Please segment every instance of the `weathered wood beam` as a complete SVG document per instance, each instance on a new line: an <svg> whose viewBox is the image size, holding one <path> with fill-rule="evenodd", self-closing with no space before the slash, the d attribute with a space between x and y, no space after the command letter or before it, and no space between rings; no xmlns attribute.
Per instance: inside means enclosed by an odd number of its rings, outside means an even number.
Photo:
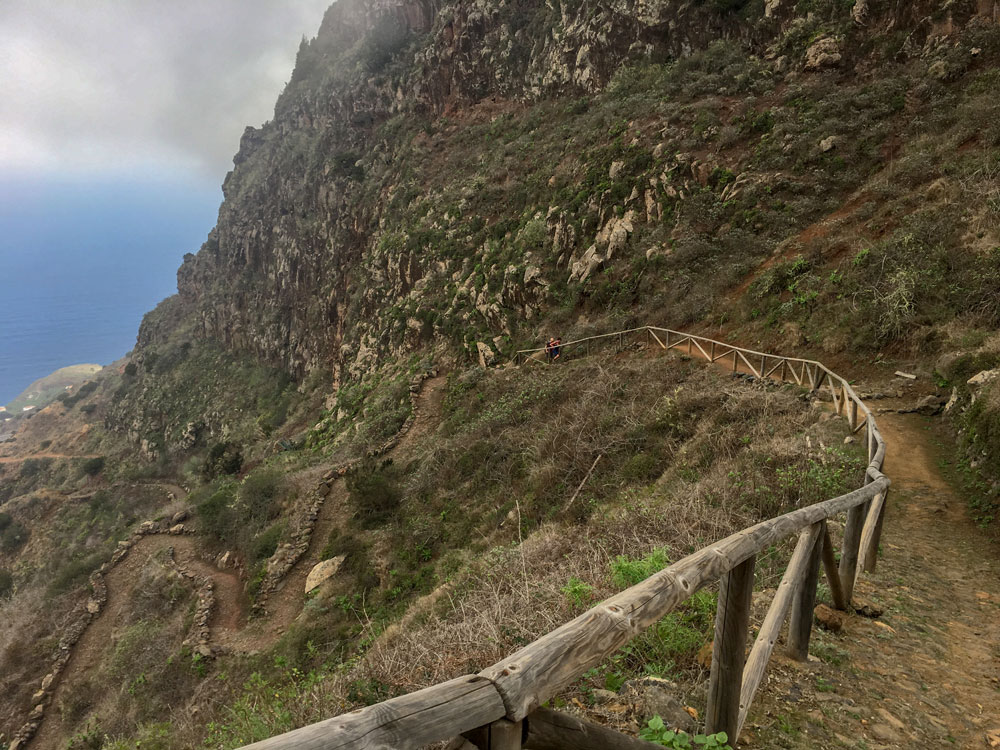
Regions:
<svg viewBox="0 0 1000 750"><path fill-rule="evenodd" d="M887 486L889 480L883 477L868 485L838 498L812 505L760 523L695 552L660 572L598 605L480 673L494 682L503 697L509 720L522 719L560 690L574 682L584 671L599 664L635 635L653 624L706 584L721 577L736 566L774 543L819 521L865 502Z"/></svg>
<svg viewBox="0 0 1000 750"><path fill-rule="evenodd" d="M734 732L729 733L731 742L737 740L750 706L762 680L788 611L807 574L821 527L817 524L803 530L780 583L743 669L738 719Z"/></svg>
<svg viewBox="0 0 1000 750"><path fill-rule="evenodd" d="M788 627L788 652L791 657L800 661L807 661L813 621L819 571L825 539L826 524L822 522L811 527L815 535L815 540L804 578L793 600Z"/></svg>
<svg viewBox="0 0 1000 750"><path fill-rule="evenodd" d="M852 600L855 583L862 528L865 520L865 513L864 502L848 510L844 533L839 569L845 604L849 607Z"/></svg>
<svg viewBox="0 0 1000 750"><path fill-rule="evenodd" d="M843 592L841 581L834 554L834 550L827 523L823 521L823 532L822 559L824 570L835 608L841 611L846 611L848 605Z"/></svg>
<svg viewBox="0 0 1000 750"><path fill-rule="evenodd" d="M656 341L662 349L666 350L668 348L660 338L651 329L647 329L652 336Z"/></svg>
<svg viewBox="0 0 1000 750"><path fill-rule="evenodd" d="M785 364L785 360L781 359L780 361L764 373L764 377L768 377L778 370L778 369L783 368Z"/></svg>
<svg viewBox="0 0 1000 750"><path fill-rule="evenodd" d="M523 746L529 750L653 750L662 749L660 745L633 737L575 716L540 707L526 718L527 738Z"/></svg>
<svg viewBox="0 0 1000 750"><path fill-rule="evenodd" d="M706 734L725 732L732 738L736 737L738 730L741 688L743 681L745 653L753 588L755 557L751 556L722 577L718 601L706 714Z"/></svg>
<svg viewBox="0 0 1000 750"><path fill-rule="evenodd" d="M878 552L886 514L888 507L888 488L882 492L883 498L882 507L877 518L874 532L869 543L869 553L866 558L865 572L874 572L876 568L878 557Z"/></svg>
<svg viewBox="0 0 1000 750"><path fill-rule="evenodd" d="M752 374L758 377L761 375L754 367L747 358L741 350L737 350L738 354Z"/></svg>
<svg viewBox="0 0 1000 750"><path fill-rule="evenodd" d="M710 361L710 355L701 344L697 339L691 339L699 350L702 355L705 359ZM689 351L690 354L690 348Z"/></svg>
<svg viewBox="0 0 1000 750"><path fill-rule="evenodd" d="M855 583L862 572L874 570L874 560L877 556L877 546L873 546L873 544L884 507L885 492L876 496L870 505L862 532L859 547L859 553Z"/></svg>
<svg viewBox="0 0 1000 750"><path fill-rule="evenodd" d="M433 742L447 739L503 718L505 713L503 701L490 681L480 676L469 675L348 713L247 746L245 750L331 750L343 748L354 750L381 750L385 748L416 749Z"/></svg>

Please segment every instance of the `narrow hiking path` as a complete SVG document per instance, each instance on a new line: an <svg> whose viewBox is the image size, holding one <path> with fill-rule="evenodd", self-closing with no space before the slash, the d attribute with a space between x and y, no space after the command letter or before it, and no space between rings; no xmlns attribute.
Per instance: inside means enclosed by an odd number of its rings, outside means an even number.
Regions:
<svg viewBox="0 0 1000 750"><path fill-rule="evenodd" d="M22 456L0 456L0 464L20 463L27 460L36 459L67 460L82 460L100 458L101 456L97 454L81 454L71 455L51 453L36 453Z"/></svg>
<svg viewBox="0 0 1000 750"><path fill-rule="evenodd" d="M188 536L155 535L143 537L120 563L106 573L107 601L100 613L85 630L72 650L70 659L52 691L51 704L56 710L49 710L30 743L37 748L56 748L66 739L68 728L63 725L58 707L65 704L68 692L80 687L82 680L101 679L101 667L115 647L117 630L125 626L132 603L131 593L145 566L155 557L172 546L179 566L198 576L212 579L215 588L216 602L208 624L213 631L234 631L242 625L246 616L242 582L235 573L218 569L198 558L198 547L195 539Z"/></svg>
<svg viewBox="0 0 1000 750"><path fill-rule="evenodd" d="M323 502L311 536L308 549L287 574L277 589L269 597L265 608L266 616L253 620L241 632L227 636L220 644L237 650L248 651L260 650L274 644L301 613L305 599L305 582L313 567L325 559L323 552L334 529L345 526L353 512L348 503L348 492L343 478L337 478L332 484L330 492ZM442 375L426 380L415 400L416 420L396 445L385 453L381 458L394 459L409 455L417 438L436 428L440 420L440 414L447 378Z"/></svg>
<svg viewBox="0 0 1000 750"><path fill-rule="evenodd" d="M841 633L815 632L811 653L819 658L802 665L786 659L773 663L769 688L752 711L741 746L752 748L1000 748L1000 550L969 519L964 498L945 479L939 466L946 460L941 425L923 416L883 413L875 416L888 447L885 472L893 480L882 542L884 550L875 573L861 577L856 596L883 611L877 619L851 615Z"/></svg>
<svg viewBox="0 0 1000 750"><path fill-rule="evenodd" d="M86 628L72 649L69 662L53 684L49 704L57 710L47 710L30 742L31 746L44 749L57 747L66 740L69 729L60 718L58 708L73 689L98 672L117 640L116 633L131 602L131 593L143 567L155 556L172 547L177 565L192 574L212 581L215 595L209 623L212 647L235 653L254 653L274 645L301 613L305 602L304 583L311 569L324 559L323 554L332 530L348 521L351 514L343 477L334 480L317 517L306 552L289 571L268 601L265 615L248 621L249 608L243 580L233 571L219 568L199 557L199 546L194 536L161 534L145 536L135 541L127 556L106 573L107 603ZM383 454L386 459L411 454L415 439L438 426L447 377L438 376L426 380L414 401L416 419L396 445ZM172 502L183 501L188 493L176 484L156 483L168 493Z"/></svg>

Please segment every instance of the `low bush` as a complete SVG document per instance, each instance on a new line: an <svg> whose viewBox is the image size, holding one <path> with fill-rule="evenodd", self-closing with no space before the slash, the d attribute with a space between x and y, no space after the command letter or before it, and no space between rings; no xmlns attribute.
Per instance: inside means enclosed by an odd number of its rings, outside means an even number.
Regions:
<svg viewBox="0 0 1000 750"><path fill-rule="evenodd" d="M105 465L105 459L102 455L94 458L87 459L82 462L81 467L83 474L93 477L101 473Z"/></svg>
<svg viewBox="0 0 1000 750"><path fill-rule="evenodd" d="M13 576L9 570L0 568L0 601L9 598L13 591L14 582L13 581Z"/></svg>
<svg viewBox="0 0 1000 750"><path fill-rule="evenodd" d="M0 513L0 550L9 554L14 552L21 548L27 541L29 536L29 532L27 528L7 513Z"/></svg>
<svg viewBox="0 0 1000 750"><path fill-rule="evenodd" d="M242 467L243 461L241 446L231 442L215 443L210 449L203 466L203 474L205 478L210 480L223 475L233 475L239 472Z"/></svg>
<svg viewBox="0 0 1000 750"><path fill-rule="evenodd" d="M385 524L399 507L402 499L402 493L397 483L396 473L390 464L378 465L370 461L362 464L347 476L347 485L351 501L362 526L366 528L373 528Z"/></svg>

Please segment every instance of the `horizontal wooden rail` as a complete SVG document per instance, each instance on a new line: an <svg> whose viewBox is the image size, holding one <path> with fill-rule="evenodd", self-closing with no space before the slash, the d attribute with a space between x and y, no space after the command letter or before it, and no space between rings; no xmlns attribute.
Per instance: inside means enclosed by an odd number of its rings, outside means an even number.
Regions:
<svg viewBox="0 0 1000 750"><path fill-rule="evenodd" d="M847 381L817 361L764 353L693 334L655 326L646 326L564 342L560 350L590 346L595 341L614 340L619 350L625 348L626 337L640 335L663 350L676 350L759 377L794 383L814 391L828 387L834 411L845 418L852 433L865 430L868 463L862 487L841 496L768 519L703 548L598 605L474 676L465 676L251 745L252 749L305 748L309 750L409 748L458 737L452 746L500 749L531 747L533 721L539 747L639 747L647 744L627 737L619 742L603 728L540 707L709 583L722 579L707 717L709 731L727 731L732 744L736 741L783 624L790 611L789 653L801 660L807 653L818 572L822 562L836 607L849 609L854 585L860 574L874 568L890 482L882 471L886 448L873 416ZM775 544L796 534L799 540L750 656L744 662L746 626L755 557ZM848 513L840 564L836 564L826 522L844 512ZM516 361L533 361L545 348L516 351Z"/></svg>

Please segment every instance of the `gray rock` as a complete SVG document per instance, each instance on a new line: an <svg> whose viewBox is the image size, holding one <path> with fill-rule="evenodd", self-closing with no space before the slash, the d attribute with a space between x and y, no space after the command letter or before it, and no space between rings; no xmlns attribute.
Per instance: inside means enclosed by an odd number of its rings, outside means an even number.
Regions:
<svg viewBox="0 0 1000 750"><path fill-rule="evenodd" d="M659 715L667 726L689 732L697 731L698 727L693 717L685 710L683 704L674 696L679 691L676 684L664 679L653 677L646 677L628 681L621 691L622 696L633 704L636 716L645 719Z"/></svg>

